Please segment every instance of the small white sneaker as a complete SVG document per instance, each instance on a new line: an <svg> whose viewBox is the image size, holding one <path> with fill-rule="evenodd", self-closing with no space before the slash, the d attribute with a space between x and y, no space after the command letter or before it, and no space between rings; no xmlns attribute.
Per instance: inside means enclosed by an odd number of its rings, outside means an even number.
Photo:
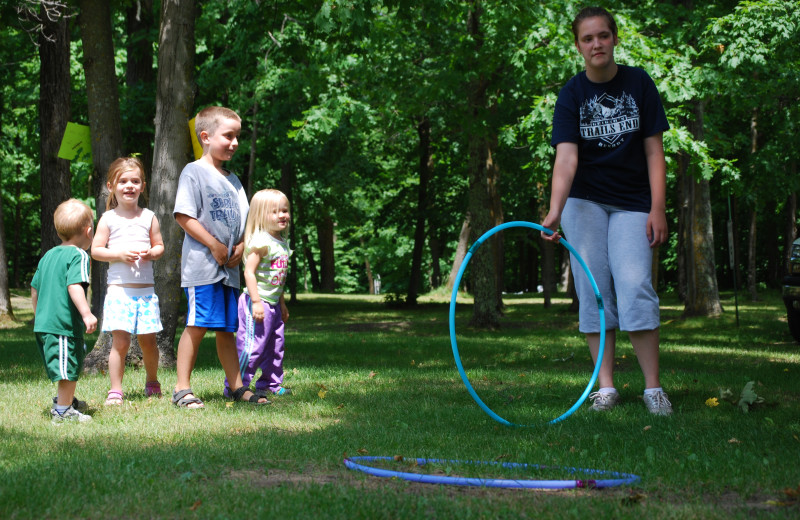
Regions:
<svg viewBox="0 0 800 520"><path fill-rule="evenodd" d="M65 422L71 422L84 423L92 421L92 417L82 413L75 409L75 408L71 406L61 414L54 408L51 409L51 422L56 425L59 425Z"/></svg>
<svg viewBox="0 0 800 520"><path fill-rule="evenodd" d="M644 402L647 407L649 412L655 415L659 415L666 416L672 414L672 406L666 393L662 391L658 391L649 394L645 393L643 397Z"/></svg>
<svg viewBox="0 0 800 520"><path fill-rule="evenodd" d="M619 402L620 394L616 391L611 392L594 392L588 396L593 402L590 410L599 411L604 411L609 410L615 406Z"/></svg>

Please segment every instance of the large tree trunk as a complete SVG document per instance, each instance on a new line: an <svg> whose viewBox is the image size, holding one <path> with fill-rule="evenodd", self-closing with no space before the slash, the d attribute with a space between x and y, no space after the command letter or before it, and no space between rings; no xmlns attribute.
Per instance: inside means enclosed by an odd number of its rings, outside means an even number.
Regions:
<svg viewBox="0 0 800 520"><path fill-rule="evenodd" d="M53 215L58 204L71 197L70 176L70 161L56 157L70 116L70 83L70 45L68 21L64 16L52 22L48 16L41 16L44 26L39 34L40 78L39 118L40 124L40 170L41 186L47 186L41 192L41 252L44 253L61 242L55 230Z"/></svg>
<svg viewBox="0 0 800 520"><path fill-rule="evenodd" d="M416 126L419 140L419 162L418 167L419 177L417 217L415 228L411 268L406 303L410 305L416 305L422 282L422 257L424 248L426 219L428 212L428 184L432 175L433 163L431 149L431 127L429 119L423 115Z"/></svg>
<svg viewBox="0 0 800 520"><path fill-rule="evenodd" d="M486 116L486 91L490 83L486 77L479 73L467 86L468 109L474 121L467 138L469 144L469 181L468 212L470 216L471 239L473 243L484 233L493 227L493 198L490 192L496 171L492 160L489 140L479 122ZM470 272L470 277L474 302L470 325L479 328L495 328L499 326L500 308L499 310L496 269L496 254L493 249L497 241L491 240L475 251ZM482 10L479 0L470 1L467 23L467 31L474 42L476 62L485 38L480 27L480 17ZM478 64L474 62L474 68L478 71Z"/></svg>
<svg viewBox="0 0 800 520"><path fill-rule="evenodd" d="M126 73L127 97L126 108L125 149L131 152L141 154L140 158L146 167L146 179L148 187L152 184L153 136L152 124L155 114L155 106L154 93L156 89L154 63L154 35L155 17L153 0L137 0L126 9L126 31L129 36L127 50Z"/></svg>
<svg viewBox="0 0 800 520"><path fill-rule="evenodd" d="M757 217L758 197L757 192L753 198L749 222L748 245L747 282L747 287L751 301L758 301L756 262L757 234ZM751 158L754 158L757 148L757 123L758 109L754 108L751 118ZM751 166L751 173L755 179L755 168Z"/></svg>
<svg viewBox="0 0 800 520"><path fill-rule="evenodd" d="M105 187L108 167L117 158L122 154L122 141L121 120L112 35L110 4L103 0L79 0L80 13L79 19L84 57L83 65L86 80L87 104L90 127L93 166L92 183L96 204L96 210L98 220L105 210L107 191ZM92 261L92 295L91 302L92 312L101 319L106 289L108 263Z"/></svg>
<svg viewBox="0 0 800 520"><path fill-rule="evenodd" d="M107 196L106 182L109 165L122 154L122 139L121 120L112 34L111 16L109 3L102 0L79 0L80 11L79 20L84 58L83 64L86 81L87 104L90 128L93 170L92 175L92 185L95 198L97 219L104 213ZM106 294L108 263L92 260L91 308L101 325L104 299ZM85 370L90 371L106 366L111 342L109 333L102 332L96 343L109 348L98 348L89 353L84 362Z"/></svg>
<svg viewBox="0 0 800 520"><path fill-rule="evenodd" d="M335 293L335 275L334 252L334 223L331 215L325 214L317 224L318 241L318 245L320 252L320 270L321 274L320 289L322 293Z"/></svg>
<svg viewBox="0 0 800 520"><path fill-rule="evenodd" d="M151 196L151 207L159 220L165 247L164 255L155 265L156 292L159 298L163 330L158 335L158 345L162 365L173 365L175 361L174 343L179 316L181 291L180 282L180 259L183 237L183 232L173 217L173 211L179 176L182 169L193 157L188 122L193 116L194 95L193 88L193 78L195 55L195 0L162 0L159 40L155 133L155 141Z"/></svg>
<svg viewBox="0 0 800 520"><path fill-rule="evenodd" d="M700 179L696 180L693 175L685 175L683 184L686 215L687 220L684 227L687 235L679 238L685 241L686 255L687 290L684 311L685 315L718 316L723 312L719 297L715 268L714 249L714 241L709 183L707 180ZM700 141L704 138L703 125L703 103L697 103L695 108L696 120L693 130L695 138Z"/></svg>

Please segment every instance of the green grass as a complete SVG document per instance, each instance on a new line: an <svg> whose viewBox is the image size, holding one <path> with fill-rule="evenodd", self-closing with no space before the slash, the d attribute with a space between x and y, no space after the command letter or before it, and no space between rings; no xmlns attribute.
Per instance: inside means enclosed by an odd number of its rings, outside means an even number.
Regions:
<svg viewBox="0 0 800 520"><path fill-rule="evenodd" d="M662 302L662 381L676 410L672 418L652 417L641 402L642 376L626 337L619 337L616 382L624 402L610 413L591 413L586 405L557 425L545 424L566 411L583 392L592 371L587 348L563 299L547 310L539 298L510 296L500 332L472 331L466 326L471 310L466 299L457 306L458 345L469 379L485 403L508 421L533 427L506 427L492 420L471 400L454 365L448 330L448 302L430 297L414 310L386 308L379 297L303 295L292 305L287 334L286 383L296 392L265 407L229 403L221 396L222 374L210 335L203 344L191 385L206 402L205 411L177 410L168 399L148 400L143 395L144 373L128 367L125 380L126 405L112 410L101 406L109 383L105 375L90 375L79 380L77 394L89 402L92 424L51 426L47 413L55 388L45 377L30 325L0 330L0 518L237 518L241 517L320 518L797 518L800 508L798 497L784 490L800 491L800 346L791 341L778 293L769 293L758 303L740 302L740 325L736 327L732 298L723 302L728 312L719 319L680 319L681 305L667 297ZM343 467L343 454L512 462L572 468L589 468L637 474L643 479L635 486L597 490L540 491L438 486L368 476ZM567 479L568 472L511 473L488 467L444 463L411 471L489 478ZM755 392L766 400L746 413L725 400L713 408L705 403L727 387L737 396L748 381L756 381ZM159 376L166 390L175 383L175 370L162 369ZM31 320L30 309L14 309L19 321ZM408 461L388 466L409 471Z"/></svg>

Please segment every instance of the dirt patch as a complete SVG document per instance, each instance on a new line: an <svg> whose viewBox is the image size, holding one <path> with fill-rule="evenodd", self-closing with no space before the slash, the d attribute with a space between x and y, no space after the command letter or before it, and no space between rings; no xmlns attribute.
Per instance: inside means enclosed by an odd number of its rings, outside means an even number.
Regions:
<svg viewBox="0 0 800 520"><path fill-rule="evenodd" d="M649 503L664 503L679 506L686 505L687 501L708 504L734 515L742 514L759 515L770 512L800 510L800 502L782 502L786 497L777 497L764 494L753 494L746 497L732 491L717 495L696 495L688 496L677 493L646 493L635 488L619 487L599 489L550 490L532 489L488 488L470 486L431 485L404 480L375 477L347 469L322 471L318 468L310 467L293 471L280 468L237 470L229 472L229 478L245 481L252 486L267 488L286 486L332 485L349 486L363 490L375 490L416 496L445 495L455 498L465 498L518 501L522 496L535 501L546 500L560 496L575 498L598 498L604 501L616 502L622 507L631 509Z"/></svg>

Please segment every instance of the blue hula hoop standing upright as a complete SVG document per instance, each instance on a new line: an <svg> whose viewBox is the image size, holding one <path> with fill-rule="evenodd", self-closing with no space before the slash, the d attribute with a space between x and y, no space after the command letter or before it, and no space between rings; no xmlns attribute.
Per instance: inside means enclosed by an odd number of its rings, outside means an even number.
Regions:
<svg viewBox="0 0 800 520"><path fill-rule="evenodd" d="M455 310L458 291L462 277L474 252L480 247L483 242L493 235L505 229L512 228L528 228L537 230L551 236L554 232L538 224L524 221L513 221L498 225L484 233L469 249L463 260L455 280L451 297L449 313L449 324L451 344L456 365L462 380L474 401L494 420L508 426L536 426L516 424L504 419L488 407L477 394L470 382L464 369L458 349L455 328ZM605 339L605 320L603 300L594 278L585 262L574 248L563 237L559 242L572 253L583 269L591 283L596 297L600 321L600 335L598 355L592 375L587 386L576 402L562 415L552 420L547 424L555 424L567 418L583 404L594 386L597 379L604 353Z"/></svg>

